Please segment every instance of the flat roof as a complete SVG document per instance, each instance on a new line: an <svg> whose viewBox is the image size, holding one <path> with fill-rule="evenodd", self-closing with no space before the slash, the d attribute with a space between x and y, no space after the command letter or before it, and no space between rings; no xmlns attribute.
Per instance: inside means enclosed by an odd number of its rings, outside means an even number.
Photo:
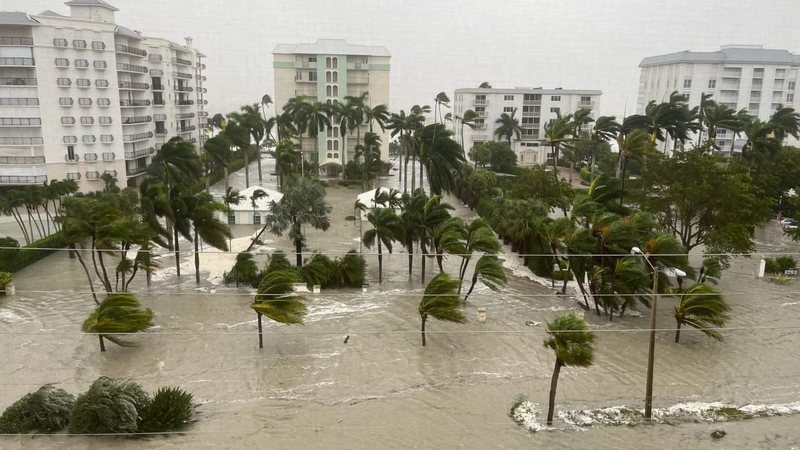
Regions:
<svg viewBox="0 0 800 450"><path fill-rule="evenodd" d="M719 51L705 52L698 52L688 50L644 58L639 65L640 68L667 64L682 63L736 63L745 64L749 63L760 64L784 64L795 65L800 64L800 56L784 49L767 49L757 45L728 45L721 47Z"/></svg>
<svg viewBox="0 0 800 450"><path fill-rule="evenodd" d="M389 51L386 47L380 46L372 46L348 44L345 39L319 39L314 43L280 44L276 46L272 53L275 54L303 54L356 55L377 56L392 57Z"/></svg>
<svg viewBox="0 0 800 450"><path fill-rule="evenodd" d="M581 94L590 95L602 95L602 90L572 89L559 89L554 88L550 89L538 88L533 88L517 87L515 88L460 88L455 90L456 94L470 93L471 94L550 94L577 95Z"/></svg>

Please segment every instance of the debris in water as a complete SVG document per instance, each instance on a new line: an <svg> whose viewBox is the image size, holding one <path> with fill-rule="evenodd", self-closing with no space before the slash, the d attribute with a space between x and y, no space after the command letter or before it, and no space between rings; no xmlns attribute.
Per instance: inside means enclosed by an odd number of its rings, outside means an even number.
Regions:
<svg viewBox="0 0 800 450"><path fill-rule="evenodd" d="M537 326L542 323L541 322L537 322L531 320L525 321L525 325L528 326Z"/></svg>
<svg viewBox="0 0 800 450"><path fill-rule="evenodd" d="M344 340L344 344L347 344L350 338L350 335L347 335Z"/></svg>
<svg viewBox="0 0 800 450"><path fill-rule="evenodd" d="M711 433L711 437L716 440L725 437L727 433L723 430L721 430L717 429L719 430L715 430Z"/></svg>

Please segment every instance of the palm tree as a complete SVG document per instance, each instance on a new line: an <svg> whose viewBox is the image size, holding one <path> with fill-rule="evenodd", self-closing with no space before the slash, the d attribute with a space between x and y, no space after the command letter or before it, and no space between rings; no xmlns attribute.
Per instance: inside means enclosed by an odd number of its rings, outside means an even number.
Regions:
<svg viewBox="0 0 800 450"><path fill-rule="evenodd" d="M253 302L250 306L257 314L259 338L259 348L263 348L263 334L261 316L263 315L276 322L287 324L302 324L307 311L303 298L294 294L293 284L302 282L300 276L296 271L289 269L269 271L263 279L259 286Z"/></svg>
<svg viewBox="0 0 800 450"><path fill-rule="evenodd" d="M269 135L266 129L267 123L259 111L259 104L253 104L251 105L244 105L240 108L240 112L231 113L229 117L248 130L253 140L256 149L260 149L263 139ZM257 156L259 181L263 181L260 152L259 150L256 155Z"/></svg>
<svg viewBox="0 0 800 450"><path fill-rule="evenodd" d="M479 88L486 89L490 89L492 88L491 84L487 81L483 81L479 86Z"/></svg>
<svg viewBox="0 0 800 450"><path fill-rule="evenodd" d="M263 115L263 119L265 123L267 123L269 119L267 117L266 112L270 105L273 104L273 100L269 94L264 94L261 99L261 111ZM269 136L270 132L266 134Z"/></svg>
<svg viewBox="0 0 800 450"><path fill-rule="evenodd" d="M364 121L369 125L369 133L375 137L369 142L365 134L364 145L366 150L367 158L365 158L365 173L370 174L370 162L373 147L379 146L381 140L373 132L373 123L377 124L383 132L386 128L386 126L390 119L390 114L388 108L385 104L378 105L373 108L366 104L364 104L362 111ZM372 187L368 176L368 189ZM380 160L380 152L378 152L377 160Z"/></svg>
<svg viewBox="0 0 800 450"><path fill-rule="evenodd" d="M224 174L225 190L229 189L229 165L231 161L231 143L229 139L223 135L218 135L211 138L205 142L204 147L205 152L209 155L211 159L223 168Z"/></svg>
<svg viewBox="0 0 800 450"><path fill-rule="evenodd" d="M263 198L268 197L268 195L265 190L259 189L255 189L249 199L251 203L251 207L253 208L253 216L255 217L257 211L258 201Z"/></svg>
<svg viewBox="0 0 800 450"><path fill-rule="evenodd" d="M450 218L450 210L454 209L450 204L441 201L441 196L435 195L426 199L419 214L418 222L416 225L416 233L421 252L421 281L425 283L427 250L434 245L433 233L439 226ZM422 192L423 197L425 192Z"/></svg>
<svg viewBox="0 0 800 450"><path fill-rule="evenodd" d="M452 192L457 185L466 162L463 150L459 144L452 139L452 132L448 130L441 124L432 124L421 129L415 134L420 144L420 157L421 165L426 171L431 195L439 195L443 192Z"/></svg>
<svg viewBox="0 0 800 450"><path fill-rule="evenodd" d="M274 152L274 156L276 167L276 172L278 180L278 188L283 192L286 177L299 172L301 164L301 155L296 149L296 144L291 140L287 139L279 141Z"/></svg>
<svg viewBox="0 0 800 450"><path fill-rule="evenodd" d="M105 352L104 338L118 345L126 347L135 346L132 342L113 336L113 334L125 334L139 332L152 326L153 313L149 308L142 309L134 294L127 292L109 293L105 298L82 324L82 332L97 334L101 352Z"/></svg>
<svg viewBox="0 0 800 450"><path fill-rule="evenodd" d="M463 247L460 252L461 260L459 271L459 288L458 292L460 295L464 278L470 262L473 253L482 253L492 255L496 254L501 248L500 243L488 223L483 218L479 218L472 221L466 229Z"/></svg>
<svg viewBox="0 0 800 450"><path fill-rule="evenodd" d="M775 138L776 125L769 122L764 122L757 118L751 118L750 123L744 128L744 132L747 139L742 149L742 155L748 162L748 171L751 171L753 167L758 160L767 156L776 154L780 149L780 144Z"/></svg>
<svg viewBox="0 0 800 450"><path fill-rule="evenodd" d="M469 296L472 292L479 278L487 287L494 291L498 291L506 285L507 280L504 268L496 255L485 254L479 258L476 263L470 287L463 300L466 301Z"/></svg>
<svg viewBox="0 0 800 450"><path fill-rule="evenodd" d="M796 139L800 139L800 114L797 113L794 108L788 107L780 107L770 116L769 123L773 125L775 138L779 143L783 143L788 134Z"/></svg>
<svg viewBox="0 0 800 450"><path fill-rule="evenodd" d="M367 219L373 228L365 232L362 241L367 248L371 248L377 241L378 255L379 277L379 283L382 283L382 246L385 246L389 253L392 254L392 241L402 241L404 232L402 226L402 222L393 209L387 208L376 208L367 214Z"/></svg>
<svg viewBox="0 0 800 450"><path fill-rule="evenodd" d="M461 302L457 294L458 281L453 279L445 273L440 273L433 278L426 287L421 301L419 307L419 312L421 319L421 329L422 345L426 346L426 340L425 327L429 316L438 320L460 323L464 323L466 318L460 308Z"/></svg>
<svg viewBox="0 0 800 450"><path fill-rule="evenodd" d="M237 148L241 153L244 160L245 188L249 187L249 173L250 155L252 147L251 140L251 135L249 129L231 117L224 131L224 135L229 139L233 146ZM232 113L228 116L232 116L238 113Z"/></svg>
<svg viewBox="0 0 800 450"><path fill-rule="evenodd" d="M193 231L195 272L196 283L200 284L199 265L199 241L201 240L215 248L224 251L228 251L228 241L231 237L230 227L219 220L216 213L219 211L226 211L227 208L225 204L215 201L211 195L205 192L201 192L187 199L188 217L192 224Z"/></svg>
<svg viewBox="0 0 800 450"><path fill-rule="evenodd" d="M516 139L519 139L521 134L521 128L518 121L515 117L518 108L514 108L510 114L506 113L502 113L500 117L494 123L499 126L494 130L494 135L498 137L505 137L510 148L512 148L511 143L512 136L516 136Z"/></svg>
<svg viewBox="0 0 800 450"><path fill-rule="evenodd" d="M587 367L593 364L594 338L594 333L588 330L585 320L573 314L567 314L547 323L547 332L549 336L544 342L545 347L553 349L556 359L551 382L547 420L547 426L552 425L553 419L556 393L558 380L561 368L565 366Z"/></svg>
<svg viewBox="0 0 800 450"><path fill-rule="evenodd" d="M307 129L309 138L311 138L314 143L314 156L318 155L318 137L320 132L331 126L331 110L326 104L316 101L309 105L306 111ZM300 169L305 177L305 172L304 168ZM301 165L302 165L305 158L301 159Z"/></svg>
<svg viewBox="0 0 800 450"><path fill-rule="evenodd" d="M701 331L709 337L718 341L723 341L723 336L713 328L724 327L727 320L730 308L721 295L711 287L702 283L698 283L680 292L680 303L674 307L674 314L677 324L675 342L678 344L682 325L688 325Z"/></svg>
<svg viewBox="0 0 800 450"><path fill-rule="evenodd" d="M545 139L550 146L553 158L553 170L555 179L558 183L558 165L559 153L561 145L569 140L573 135L575 127L571 121L569 116L561 116L559 112L555 119L551 119L544 127L545 135Z"/></svg>
<svg viewBox="0 0 800 450"><path fill-rule="evenodd" d="M450 100L445 92L439 92L434 99L434 116L435 120L439 123L444 123L442 119L442 106L449 108L449 104ZM438 111L438 118L437 115L437 109Z"/></svg>
<svg viewBox="0 0 800 450"><path fill-rule="evenodd" d="M639 160L649 154L654 153L655 149L654 143L651 139L651 135L644 129L636 129L626 135L621 134L618 138L618 145L620 157L620 165L619 165L621 185L620 206L623 202L625 180L628 160L632 159Z"/></svg>
<svg viewBox="0 0 800 450"><path fill-rule="evenodd" d="M237 288L240 282L251 282L258 278L258 268L253 258L253 254L249 252L241 252L237 254L234 265L232 268L230 273L225 275L225 282L230 282L229 276L233 278Z"/></svg>
<svg viewBox="0 0 800 450"><path fill-rule="evenodd" d="M177 184L194 181L202 176L202 167L198 156L192 144L178 137L174 137L162 146L155 155L149 168L149 174L153 177L163 182L167 188Z"/></svg>
<svg viewBox="0 0 800 450"><path fill-rule="evenodd" d="M476 121L479 117L477 113L471 109L469 109L464 112L462 116L456 116L456 120L460 121L461 127L460 133L461 135L461 144L463 150L465 148L464 143L464 125L473 130L476 126Z"/></svg>
<svg viewBox="0 0 800 450"><path fill-rule="evenodd" d="M707 128L707 140L715 150L719 148L716 143L717 132L719 128L730 129L736 128L735 120L736 121L735 111L726 105L717 103L709 100L703 112L703 121Z"/></svg>
<svg viewBox="0 0 800 450"><path fill-rule="evenodd" d="M596 120L589 139L592 144L591 150L590 179L594 180L595 175L596 157L597 149L601 142L608 142L616 138L621 130L621 126L616 120L616 116L600 116Z"/></svg>

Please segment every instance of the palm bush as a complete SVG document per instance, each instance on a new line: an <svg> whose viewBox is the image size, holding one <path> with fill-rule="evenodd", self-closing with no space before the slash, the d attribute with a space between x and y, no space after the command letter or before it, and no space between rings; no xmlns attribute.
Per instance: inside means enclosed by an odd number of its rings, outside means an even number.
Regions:
<svg viewBox="0 0 800 450"><path fill-rule="evenodd" d="M257 285L260 280L258 269L251 252L242 252L237 254L235 263L230 272L226 272L223 277L223 282L228 283L235 282L237 287L242 283L248 284L257 287Z"/></svg>
<svg viewBox="0 0 800 450"><path fill-rule="evenodd" d="M86 333L97 333L99 339L101 352L105 352L104 338L118 345L125 347L135 346L132 342L110 335L116 333L133 333L143 331L152 325L153 312L149 309L142 309L137 299L131 292L110 293L82 324L82 331Z"/></svg>
<svg viewBox="0 0 800 450"><path fill-rule="evenodd" d="M464 323L466 318L460 308L461 304L457 291L459 285L459 281L452 278L445 273L440 273L433 278L426 287L424 294L419 306L419 312L421 319L421 328L422 346L426 345L425 325L429 317L439 320L460 323Z"/></svg>
<svg viewBox="0 0 800 450"><path fill-rule="evenodd" d="M46 384L35 392L27 394L7 408L0 417L0 433L9 434L18 434L34 432L43 433L51 433L59 431L67 426L76 398L62 389L56 388L50 384Z"/></svg>
<svg viewBox="0 0 800 450"><path fill-rule="evenodd" d="M192 422L192 417L194 412L193 395L185 390L175 387L163 387L158 389L152 400L147 403L141 412L141 416L138 428L139 432L153 433L179 430Z"/></svg>
<svg viewBox="0 0 800 450"><path fill-rule="evenodd" d="M305 263L300 270L301 276L309 287L316 285L323 286L329 286L336 276L337 270L336 264L328 257L322 254L314 253Z"/></svg>
<svg viewBox="0 0 800 450"><path fill-rule="evenodd" d="M105 377L99 377L91 386L88 391L78 396L70 418L69 432L73 434L102 433L135 433L138 429L138 424L144 410L151 400L149 396L138 383L127 380L116 380Z"/></svg>
<svg viewBox="0 0 800 450"><path fill-rule="evenodd" d="M290 269L292 266L289 261L285 253L281 250L276 250L271 256L266 267L265 272L269 273L270 272L278 270Z"/></svg>
<svg viewBox="0 0 800 450"><path fill-rule="evenodd" d="M675 306L674 313L677 324L675 342L678 344L682 325L688 325L701 331L709 337L718 341L723 341L723 336L713 328L724 327L728 317L729 306L718 292L708 285L702 284L696 284L681 292L679 304Z"/></svg>
<svg viewBox="0 0 800 450"><path fill-rule="evenodd" d="M366 264L365 259L354 250L350 250L344 257L336 259L336 276L335 280L339 287L361 287L364 283Z"/></svg>
<svg viewBox="0 0 800 450"><path fill-rule="evenodd" d="M259 348L263 348L262 315L276 322L287 324L301 324L307 311L303 297L295 295L293 285L302 281L298 272L292 269L269 271L261 282L253 302L250 306L257 314L259 337Z"/></svg>
<svg viewBox="0 0 800 450"><path fill-rule="evenodd" d="M465 302L472 292L479 278L487 287L494 291L498 291L502 287L506 285L507 280L505 272L502 265L497 256L491 255L483 255L477 260L470 287L464 298Z"/></svg>
<svg viewBox="0 0 800 450"><path fill-rule="evenodd" d="M587 322L574 314L567 314L547 323L547 331L548 337L544 342L544 346L550 348L554 351L556 358L551 384L547 420L547 426L552 425L554 410L554 405L558 380L561 368L565 366L587 367L593 364L594 340L594 333L588 330Z"/></svg>

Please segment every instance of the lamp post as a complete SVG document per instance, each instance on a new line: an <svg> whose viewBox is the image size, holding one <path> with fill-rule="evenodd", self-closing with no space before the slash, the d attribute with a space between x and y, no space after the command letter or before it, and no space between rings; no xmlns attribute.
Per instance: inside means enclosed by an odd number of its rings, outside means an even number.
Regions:
<svg viewBox="0 0 800 450"><path fill-rule="evenodd" d="M652 401L653 383L654 361L654 355L656 323L657 299L658 295L657 291L658 269L652 264L647 255L643 253L641 249L634 246L631 250L631 255L640 255L647 263L653 271L653 280L652 295L650 317L650 331L648 357L646 381L646 392L644 417L648 420L652 418ZM679 276L686 276L686 273L676 268L670 268L669 273Z"/></svg>

